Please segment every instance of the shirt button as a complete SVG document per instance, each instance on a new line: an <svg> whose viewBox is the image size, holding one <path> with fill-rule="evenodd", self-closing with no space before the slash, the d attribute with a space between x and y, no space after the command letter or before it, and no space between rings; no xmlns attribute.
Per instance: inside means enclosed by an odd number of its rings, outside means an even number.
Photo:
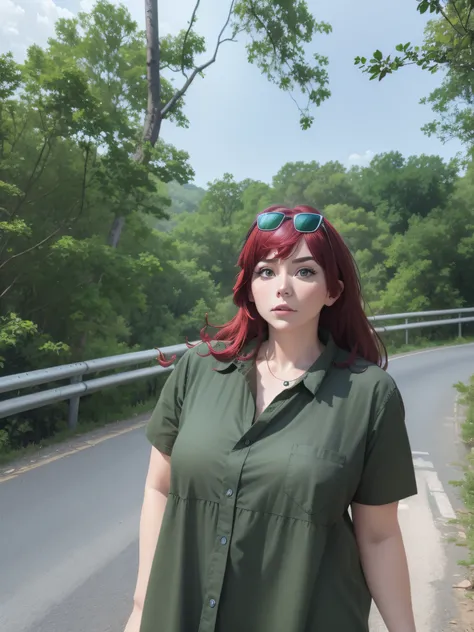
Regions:
<svg viewBox="0 0 474 632"><path fill-rule="evenodd" d="M232 489L228 489L226 492L226 496L229 497L231 497L233 495L233 491Z"/></svg>
<svg viewBox="0 0 474 632"><path fill-rule="evenodd" d="M216 604L216 601L214 599L210 599L209 604L211 608L214 608Z"/></svg>
<svg viewBox="0 0 474 632"><path fill-rule="evenodd" d="M222 545L226 545L227 543L227 539L224 535L222 538L221 536L220 542Z"/></svg>
<svg viewBox="0 0 474 632"><path fill-rule="evenodd" d="M245 446L249 446L251 443L252 442L248 439L246 439L245 442Z"/></svg>

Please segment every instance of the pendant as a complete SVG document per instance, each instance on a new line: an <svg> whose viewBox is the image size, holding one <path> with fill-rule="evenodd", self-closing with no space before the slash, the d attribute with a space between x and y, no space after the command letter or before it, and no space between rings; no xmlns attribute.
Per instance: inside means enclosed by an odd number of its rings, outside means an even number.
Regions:
<svg viewBox="0 0 474 632"><path fill-rule="evenodd" d="M288 381L284 381L283 384L286 388L287 387L289 386L289 382Z"/></svg>

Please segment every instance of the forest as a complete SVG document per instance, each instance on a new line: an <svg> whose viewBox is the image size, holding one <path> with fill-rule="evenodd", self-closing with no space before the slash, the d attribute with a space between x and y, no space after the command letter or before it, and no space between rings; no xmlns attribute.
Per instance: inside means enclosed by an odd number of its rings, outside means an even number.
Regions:
<svg viewBox="0 0 474 632"><path fill-rule="evenodd" d="M382 79L412 62L430 71L444 64L445 77L439 90L427 97L438 119L427 126L426 133L460 137L466 145L466 154L448 162L436 155L402 156L397 150L374 156L369 166L348 168L337 162L294 162L283 164L270 182L238 181L228 172L201 189L194 185L189 155L160 138L142 144L140 160L135 159L147 106L146 37L123 6L100 0L90 13L59 21L46 49L33 44L21 65L10 53L0 56L0 376L93 358L180 343L197 337L207 312L210 322L220 324L233 316L232 289L237 272L236 261L243 237L257 212L272 204L309 204L318 208L343 235L358 264L368 314L474 306L474 167L472 163L474 66L472 49L454 40L450 50L446 19L435 11L423 48L396 45L402 56L391 58L376 50L372 59L354 59L373 78ZM43 439L64 428L66 403L0 420L0 453ZM81 416L93 422L119 417L132 407L148 406L156 395L160 380L147 381L82 399ZM161 68L194 67L194 56L204 46L192 26L177 37L165 36L161 41ZM173 84L162 74L160 102L173 104L161 113L176 125L187 126L184 95L174 99ZM235 29L251 29L243 1L234 6L240 20ZM318 65L321 85L311 102L316 106L326 95L322 58ZM473 24L467 2L449 3L467 17L466 30ZM301 65L295 48L293 78L304 89ZM301 113L301 127L311 126L311 116ZM280 76L282 90L289 88L289 76ZM313 22L312 30L330 30Z"/></svg>

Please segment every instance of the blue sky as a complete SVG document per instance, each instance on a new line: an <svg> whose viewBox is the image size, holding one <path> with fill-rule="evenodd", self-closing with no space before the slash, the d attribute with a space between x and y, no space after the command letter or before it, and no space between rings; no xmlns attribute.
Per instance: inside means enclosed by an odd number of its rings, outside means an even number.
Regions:
<svg viewBox="0 0 474 632"><path fill-rule="evenodd" d="M247 63L244 43L229 43L222 47L216 63L208 69L205 78L196 80L186 96L186 113L190 121L190 129L179 129L165 122L162 133L164 139L189 152L191 163L196 172L195 183L202 186L230 171L237 180L248 178L270 182L272 177L287 161L324 161L337 160L348 166L352 164L367 164L374 154L397 149L406 156L416 154L439 154L448 160L462 148L456 140L443 145L437 138L427 138L419 128L434 117L430 109L418 102L440 84L442 77L408 67L381 82L372 82L353 65L355 55L368 55L377 48L390 53L398 42L421 43L426 19L416 12L417 0L379 0L323 2L307 0L316 19L331 22L333 34L319 36L308 48L308 52L317 51L329 57L330 88L333 96L314 112L316 121L310 131L302 132L299 127L299 114L290 97L267 82L257 69ZM44 45L57 17L76 14L79 8L87 9L93 4L93 0L0 0L0 53L11 49L20 60L27 46L33 42ZM207 39L210 52L226 16L229 0L201 0L198 29ZM175 33L187 25L196 0L159 0L161 31ZM144 0L124 0L139 25L144 26Z"/></svg>

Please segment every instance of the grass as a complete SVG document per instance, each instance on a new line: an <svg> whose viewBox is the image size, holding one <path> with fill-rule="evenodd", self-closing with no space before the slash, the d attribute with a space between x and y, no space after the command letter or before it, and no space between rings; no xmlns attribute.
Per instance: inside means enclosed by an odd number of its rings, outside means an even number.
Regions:
<svg viewBox="0 0 474 632"><path fill-rule="evenodd" d="M474 337L462 337L460 338L441 340L433 340L423 339L414 344L410 344L394 345L389 342L385 342L389 356L398 354L409 353L415 351L432 348L437 348L447 346L455 346L474 342Z"/></svg>
<svg viewBox="0 0 474 632"><path fill-rule="evenodd" d="M66 428L39 443L31 444L21 449L5 451L0 451L0 467L18 459L26 457L35 453L40 449L50 446L59 444L72 438L80 436L104 427L110 423L122 420L130 419L138 415L152 410L156 400L149 400L137 406L129 406L122 410L119 416L115 412L111 414L104 414L100 419L93 422L83 421L73 431ZM418 338L417 342L413 344L402 344L397 345L387 340L385 342L389 356L397 354L401 354L429 348L435 348L444 346L464 344L470 342L474 342L474 337L468 338L461 338L441 340L436 341ZM472 425L473 438L474 436L474 419Z"/></svg>
<svg viewBox="0 0 474 632"><path fill-rule="evenodd" d="M465 412L465 418L461 425L461 433L462 439L466 447L469 451L463 464L464 477L458 481L451 481L452 485L457 487L460 491L460 495L464 505L465 509L458 513L458 517L456 521L461 527L465 537L461 540L456 541L456 545L466 547L468 552L467 559L459 561L459 564L468 568L471 582L474 586L474 376L473 374L467 384L461 382L454 385L460 395L459 402L464 408Z"/></svg>

